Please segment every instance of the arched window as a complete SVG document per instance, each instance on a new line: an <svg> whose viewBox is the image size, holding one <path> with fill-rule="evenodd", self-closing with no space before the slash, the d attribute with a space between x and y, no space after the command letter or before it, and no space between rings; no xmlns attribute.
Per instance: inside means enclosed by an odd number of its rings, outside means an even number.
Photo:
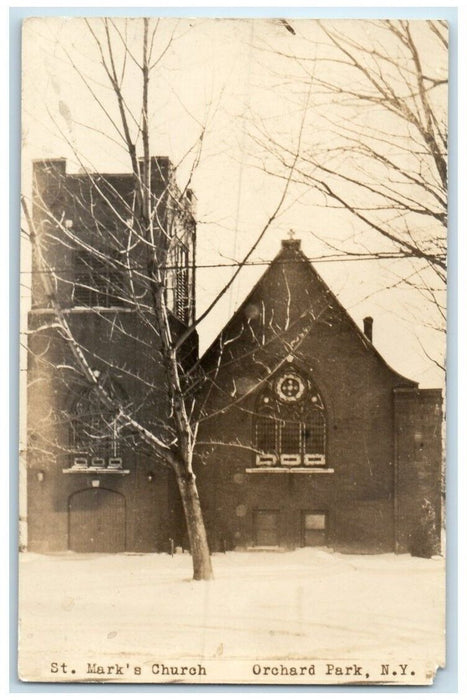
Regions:
<svg viewBox="0 0 467 700"><path fill-rule="evenodd" d="M93 455L105 457L109 455L116 456L118 449L118 434L115 416L99 399L97 392L93 392L79 399L75 407L74 420L74 446L77 451L85 451Z"/></svg>
<svg viewBox="0 0 467 700"><path fill-rule="evenodd" d="M79 454L77 465L88 466L119 466L121 462L120 452L121 448L121 440L120 429L117 419L117 411L107 405L101 393L97 387L92 387L81 394L74 405L72 421L72 433L71 438L73 451ZM106 381L105 386L107 393L115 398L118 406L118 399L123 400L122 390L113 383Z"/></svg>
<svg viewBox="0 0 467 700"><path fill-rule="evenodd" d="M326 463L326 419L324 405L318 390L311 380L307 380L293 368L279 374L264 388L258 397L254 420L254 443L256 450L255 460L256 466L309 467L324 467Z"/></svg>

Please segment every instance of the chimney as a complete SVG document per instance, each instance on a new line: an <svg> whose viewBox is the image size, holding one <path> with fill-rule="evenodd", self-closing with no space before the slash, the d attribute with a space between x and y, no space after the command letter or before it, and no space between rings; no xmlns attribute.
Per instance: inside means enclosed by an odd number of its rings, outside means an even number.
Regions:
<svg viewBox="0 0 467 700"><path fill-rule="evenodd" d="M373 318L369 316L363 319L363 330L365 335L369 340L371 343L373 339Z"/></svg>

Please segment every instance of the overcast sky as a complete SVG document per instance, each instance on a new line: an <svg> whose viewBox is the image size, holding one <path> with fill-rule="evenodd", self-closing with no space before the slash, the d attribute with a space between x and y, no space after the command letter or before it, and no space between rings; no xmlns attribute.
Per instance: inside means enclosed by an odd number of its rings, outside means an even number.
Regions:
<svg viewBox="0 0 467 700"><path fill-rule="evenodd" d="M156 36L155 57L169 46L153 72L150 89L151 150L154 155L168 155L177 166L182 185L197 155L200 133L205 133L200 160L192 181L197 199L198 239L198 262L200 266L233 263L244 255L273 212L284 192L284 181L270 174L273 161L257 140L266 133L296 146L301 135L320 150L332 148L332 122L342 115L304 74L339 79L339 65L323 60L334 56L317 24L312 20L291 21L295 34L279 20L184 20L161 19ZM32 19L25 24L23 46L23 191L30 194L30 165L32 158L68 157L70 172L84 166L99 171L129 172L129 159L101 106L91 94L89 85L107 112L115 116L114 98L101 70L95 42L81 19ZM443 357L443 336L429 327L437 321L420 295L394 285L412 269L412 261L387 261L316 263L319 272L359 325L366 314L375 318L374 343L393 368L427 386L441 386L444 377L427 356ZM253 261L270 260L279 252L280 242L293 227L307 257L318 258L343 245L355 251L391 250L390 246L342 210L323 206L323 200L311 186L294 186L289 189L282 208L252 257ZM243 270L237 282L200 329L201 349L206 347L266 268L256 264ZM198 312L205 307L235 268L201 268L198 273ZM114 20L134 55L141 53L141 20ZM137 115L140 96L137 70L129 59L125 92L130 106ZM344 20L341 28L358 39L375 31L374 24ZM430 69L443 72L447 57L428 48L422 57ZM103 31L99 20L91 20L97 32ZM27 250L23 251L23 268L28 269ZM441 115L445 105L441 99L439 107Z"/></svg>

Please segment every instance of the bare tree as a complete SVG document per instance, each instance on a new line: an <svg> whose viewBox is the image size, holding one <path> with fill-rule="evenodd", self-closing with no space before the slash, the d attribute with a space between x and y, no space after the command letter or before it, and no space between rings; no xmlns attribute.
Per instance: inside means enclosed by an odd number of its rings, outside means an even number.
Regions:
<svg viewBox="0 0 467 700"><path fill-rule="evenodd" d="M192 150L192 166L185 186L180 188L166 159L151 158L150 87L153 73L169 49L173 36L159 47L158 21L141 20L140 52L127 40L126 25L105 18L101 23L87 22L87 27L97 49L102 70L114 98L115 110L111 112L98 91L103 88L83 71L68 52L69 63L103 113L109 130L101 137L117 139L123 146L130 166L130 185L121 183L117 176L96 174L63 131L61 135L81 166L81 173L69 178L62 163L51 163L42 170L36 168L32 209L23 196L24 230L33 252L33 302L49 311L48 320L30 328L29 350L33 382L43 383L40 404L30 410L35 422L28 449L46 454L75 452L80 440L122 440L133 450L148 451L174 472L184 510L195 579L210 579L213 572L193 466L193 457L199 421L205 417L196 399L202 386L213 379L202 374L196 359L196 328L227 291L283 206L293 171L293 162L279 201L236 271L200 316L195 315L192 291L195 285L194 228L190 182L202 152L205 126L201 125L198 139ZM67 311L72 304L93 310L103 342L88 339L81 320ZM93 398L93 414L80 413L79 398L84 388ZM139 78L139 87L126 92L128 65ZM73 411L62 402L57 410L54 393L74 397ZM123 377L131 381L132 395L118 389L118 379ZM79 436L72 446L63 437L67 431ZM129 351L138 354L138 362L129 361ZM131 310L134 321L121 310ZM49 397L48 412L43 411Z"/></svg>
<svg viewBox="0 0 467 700"><path fill-rule="evenodd" d="M444 328L445 312L447 197L447 65L448 29L445 21L386 20L357 22L320 21L315 24L290 21L288 32L277 30L277 42L273 45L269 38L256 42L261 56L273 53L282 63L273 65L278 94L283 90L290 109L299 107L295 101L301 82L311 94L301 152L294 173L294 181L315 194L312 203L337 210L348 218L354 232L344 240L330 240L316 231L311 232L324 244L350 254L363 249L377 254L392 251L403 254L412 265L406 265L398 281L417 289L439 314L439 327ZM274 130L261 113L249 115L255 126L251 131L255 150L259 146L263 153L260 165L275 177L283 177L292 155L287 135Z"/></svg>
<svg viewBox="0 0 467 700"><path fill-rule="evenodd" d="M101 71L89 72L66 45L62 47L68 66L86 90L91 105L102 113L102 122L84 125L98 140L122 147L130 174L123 186L118 176L97 174L70 134L51 119L64 146L71 150L82 171L70 178L60 164L51 166L46 189L37 170L32 207L24 196L24 231L33 249L33 298L50 313L31 326L29 344L32 381L42 388L41 405L33 409L35 424L28 449L46 454L74 452L80 440L121 441L132 450L150 455L174 472L184 510L196 580L213 576L193 465L200 427L214 416L206 413L206 403L213 389L218 395L215 411L224 412L259 388L278 368L286 354L299 349L301 341L322 311L311 309L294 324L268 328L270 338L266 343L252 321L245 330L253 337L247 360L255 369L248 387L218 387L217 375L235 338L221 336L208 372L197 360L197 326L216 308L283 209L291 187L312 189L327 208L337 207L363 226L356 244L368 251L384 252L381 241L416 265L400 282L416 286L443 314L443 300L434 283L445 284L446 170L445 76L442 61L433 75L421 67L430 62L430 41L444 56L447 32L443 23L371 22L347 35L338 23L320 24L320 54L299 23L276 24L289 43L267 47L279 59L271 64L299 116L293 139L273 130L274 119L258 118L254 99L247 110L257 155L261 148L261 168L284 181L276 202L235 271L199 316L193 302L196 264L192 242L195 232L191 184L205 147L206 123L198 123L198 135L184 157L191 162L184 186L178 186L167 159L150 157L157 139L152 123L151 85L177 37L161 32L158 20L132 20L131 32L126 21L107 20L86 22L99 62ZM102 334L102 343L91 342L77 315L68 313L72 304L93 311L93 332ZM79 403L84 391L94 398L92 416ZM58 409L52 386L62 395L73 398L73 410L63 402ZM119 380L128 380L132 392L121 391ZM257 450L257 446L232 443L237 449ZM66 438L70 431L76 438L71 446ZM67 122L66 104L59 109ZM131 37L138 22L137 42Z"/></svg>

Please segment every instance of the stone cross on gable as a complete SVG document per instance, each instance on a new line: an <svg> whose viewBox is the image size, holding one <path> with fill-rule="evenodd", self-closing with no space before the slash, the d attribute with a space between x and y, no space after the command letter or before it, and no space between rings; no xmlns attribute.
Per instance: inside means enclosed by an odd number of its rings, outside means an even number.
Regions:
<svg viewBox="0 0 467 700"><path fill-rule="evenodd" d="M295 240L295 233L294 229L291 228L288 232L288 234L287 234L290 240Z"/></svg>

